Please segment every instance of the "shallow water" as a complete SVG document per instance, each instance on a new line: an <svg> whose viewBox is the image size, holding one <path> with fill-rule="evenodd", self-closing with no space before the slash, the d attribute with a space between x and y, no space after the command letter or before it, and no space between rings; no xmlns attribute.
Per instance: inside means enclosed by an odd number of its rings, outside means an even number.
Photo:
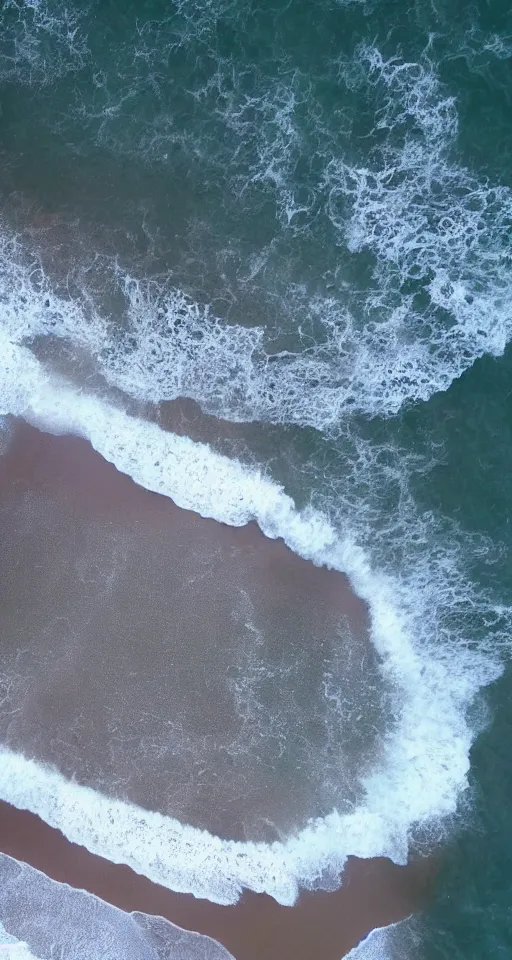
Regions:
<svg viewBox="0 0 512 960"><path fill-rule="evenodd" d="M51 438L17 425L11 447L2 460L0 528L4 545L1 570L3 616L1 738L9 748L54 765L71 779L231 839L273 841L302 828L310 818L350 809L361 799L361 780L390 724L392 691L380 675L377 655L367 635L367 613L339 574L323 575L277 543L267 541L258 531L221 527L143 491L89 452L84 441Z"/></svg>
<svg viewBox="0 0 512 960"><path fill-rule="evenodd" d="M180 543L181 570L174 568L175 550L158 529L150 541L129 522L79 521L71 498L23 499L5 515L4 581L11 594L3 615L3 688L10 697L15 673L29 713L9 723L3 742L63 765L61 772L97 787L98 811L111 793L229 838L280 842L274 847L244 848L243 867L233 866L228 846L220 846L222 897L236 899L240 885L258 886L291 903L300 885L328 883L347 854L388 855L403 863L409 851L446 850L437 903L415 925L414 954L488 957L509 951L507 839L507 702L510 638L508 521L509 517L511 264L510 11L503 3L412 5L367 0L275 3L269 8L233 1L59 4L51 0L6 0L0 11L1 186L0 359L6 449L14 417L88 438L97 452L141 485L196 513L235 527L251 521L302 557L345 573L369 610L372 653L353 666L323 597L280 593L252 618L237 604L244 590L254 604L257 562L242 573L236 552L222 562L224 590L183 643L177 712L157 715L194 728L194 760L188 763L189 733L173 729L184 750L158 765L168 741L134 720L149 701L163 703L159 658L171 634L160 625L173 617L166 583L192 579L211 553ZM42 624L61 655L52 680L63 697L81 659L88 678L55 721L62 726L77 696L96 704L98 663L110 687L95 718L99 744L117 721L132 742L87 766L83 746L43 745L40 722L49 688L27 699L26 685L45 657L37 630L50 571L60 570ZM15 754L4 763L3 792L76 830L66 786L40 768L12 775ZM226 775L208 808L222 735L243 756L257 817L226 813ZM98 620L114 635L117 607L129 620L107 653L127 670L149 665L150 697L124 696L126 674L107 665ZM86 644L74 620L49 629L59 600L95 606ZM124 572L117 606L95 602L105 566ZM260 750L246 724L248 704L265 732ZM204 684L202 727L190 705L199 682ZM190 770L203 770L199 740L207 758L202 795ZM407 937L395 935L393 954L407 956ZM168 798L168 779L179 771L180 793ZM156 648L154 658L142 648L143 624ZM215 652L199 663L215 623ZM152 827L135 853L146 863ZM317 644L328 645L327 667L313 654ZM138 774L126 770L126 756L139 757ZM42 537L44 524L58 533L58 543ZM222 731L211 732L222 701ZM67 797L56 813L54 791ZM264 634L264 652L249 641ZM83 563L80 583L70 565ZM178 397L197 406L172 407ZM325 818L309 830L308 817Z"/></svg>

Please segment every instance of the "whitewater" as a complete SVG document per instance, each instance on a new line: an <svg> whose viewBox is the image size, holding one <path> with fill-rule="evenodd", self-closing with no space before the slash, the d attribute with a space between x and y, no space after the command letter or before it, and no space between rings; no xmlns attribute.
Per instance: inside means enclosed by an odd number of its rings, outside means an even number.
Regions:
<svg viewBox="0 0 512 960"><path fill-rule="evenodd" d="M72 840L115 862L125 862L159 884L224 903L235 903L243 887L270 894L283 904L294 904L300 885L312 885L323 871L340 872L347 856L388 856L399 863L406 863L411 829L455 812L458 795L465 786L472 732L463 714L478 689L498 675L497 663L469 650L455 673L446 651L426 649L416 640L415 617L425 615L425 599L415 594L404 597L404 584L375 569L349 530L343 536L314 508L297 511L291 498L268 476L218 454L208 446L164 431L158 426L133 417L107 401L75 389L49 375L29 350L2 338L2 414L19 416L50 431L74 433L87 439L102 456L147 489L171 498L179 506L235 526L255 519L266 537L281 537L290 548L313 563L346 572L356 593L369 603L372 640L381 658L384 674L392 680L399 705L399 721L379 763L364 782L365 801L350 815L333 812L284 842L268 844L226 841L161 815L101 795L23 757L2 749L1 798L18 807L33 811Z"/></svg>
<svg viewBox="0 0 512 960"><path fill-rule="evenodd" d="M22 208L8 193L0 227L0 445L8 446L11 417L19 417L45 431L83 436L103 458L142 487L202 516L236 527L254 520L267 538L280 539L306 561L345 573L369 609L371 638L394 696L395 722L372 769L362 780L363 800L349 813L334 810L285 839L266 844L231 841L68 780L57 770L0 747L0 799L37 814L71 840L166 887L225 904L236 903L245 888L269 894L284 905L295 903L301 887L313 888L341 871L348 856L385 856L404 864L412 852L432 852L467 799L470 749L488 719L481 691L501 674L510 646L511 608L473 577L475 559L492 564L494 545L420 503L417 482L442 460L443 452L403 433L400 415L450 389L483 356L502 357L511 336L512 275L510 271L511 189L466 164L458 150L460 123L458 99L440 78L432 31L410 56L385 35L380 48L360 40L335 56L320 57L317 78L306 60L285 50L275 77L272 40L269 66L237 65L236 54L218 52L216 28L224 19L243 33L250 14L226 1L194 11L176 3L177 26L168 17L134 26L99 71L84 12L55 11L49 0L7 2L13 31L0 40L0 79L32 91L66 83L62 112L48 124L55 138L69 124L77 143L72 163L86 153L82 135L104 156L136 163L158 176L182 149L201 169L200 184L223 186L208 226L178 211L169 270L165 262L167 216L131 206L129 227L144 234L145 255L117 249L108 222L94 232L80 204L45 221L32 199ZM302 451L294 431L306 431L312 452L301 454L301 478L291 490L276 456L235 455L162 428L144 414L184 396L223 422L265 426ZM407 924L375 933L352 953L354 958L402 955L417 949L416 927ZM177 93L165 72L171 49L177 59L196 44L203 67L177 83L190 130L160 107ZM124 923L136 947L124 957L155 957L135 922L118 917L107 956L117 957L113 943ZM1 860L0 872L36 889L44 880ZM481 44L494 58L506 58L497 39L485 34ZM95 94L88 102L77 79L90 70ZM257 228L248 239L232 225L252 218ZM262 229L266 200L272 204L271 228ZM303 182L295 182L304 155L310 156ZM322 89L333 91L333 123ZM195 193L184 177L175 193Z"/></svg>
<svg viewBox="0 0 512 960"><path fill-rule="evenodd" d="M399 719L376 767L364 782L364 803L350 815L333 812L287 840L269 845L229 842L150 811L144 811L64 780L60 774L4 749L0 787L1 798L38 814L72 840L172 888L223 903L235 903L244 886L271 894L284 905L294 903L300 886L311 886L323 872L340 872L348 855L366 857L384 855L405 864L414 835L439 837L442 819L454 813L467 778L475 722L466 712L479 690L500 674L500 659L487 648L459 644L455 650L443 622L447 606L468 605L496 623L509 615L480 595L465 577L456 535L426 556L424 545L438 540L435 519L417 511L408 489L407 465L394 450L402 493L399 520L372 530L375 507L355 501L349 484L378 487L381 453L355 437L345 509L310 505L300 511L266 467L251 467L126 412L111 387L137 400L161 401L183 395L198 399L205 410L233 420L258 419L297 423L338 432L350 414L380 409L390 415L406 402L445 388L484 351L502 353L508 336L508 314L501 312L485 323L488 301L469 294L467 285L447 277L445 257L429 287L434 301L457 311L457 324L438 331L439 348L424 342L422 333L403 350L404 303L380 328L368 324L361 338L330 298L309 302L326 332L318 347L269 354L262 329L222 323L208 310L162 280L141 281L116 265L111 273L126 305L125 334L115 332L84 286L79 297L67 297L46 275L41 260L7 227L2 234L1 414L22 417L43 429L86 437L97 452L140 485L206 517L238 527L254 519L266 537L280 538L301 557L347 574L355 592L369 604L372 637L385 676L393 681ZM376 52L361 50L356 64L368 64L371 83L384 83L392 91L379 120L383 128L415 119L423 138L414 147L407 138L397 154L401 175L394 187L387 154L381 173L328 165L330 218L336 223L339 192L355 198L348 243L355 249L373 243L385 268L406 276L425 236L422 215L410 222L408 243L395 236L396 206L417 217L409 198L428 143L431 163L444 184L457 180L467 193L464 218L448 219L443 203L444 230L451 221L459 239L455 257L479 243L481 221L502 199L506 221L510 195L479 186L446 163L446 139L457 129L453 103L440 100L438 81L421 66L385 62ZM54 373L37 358L38 346L50 337L88 351L105 385L99 395ZM399 535L403 560L395 574L385 567L378 545ZM422 258L435 243L437 234L421 247Z"/></svg>
<svg viewBox="0 0 512 960"><path fill-rule="evenodd" d="M2 854L0 858L0 905L2 912L0 927L0 956L6 960L44 960L60 955L75 960L100 957L104 960L167 960L171 957L178 957L182 960L232 960L231 955L219 944L209 938L177 927L160 918L136 912L128 914L85 892L51 880L38 870Z"/></svg>

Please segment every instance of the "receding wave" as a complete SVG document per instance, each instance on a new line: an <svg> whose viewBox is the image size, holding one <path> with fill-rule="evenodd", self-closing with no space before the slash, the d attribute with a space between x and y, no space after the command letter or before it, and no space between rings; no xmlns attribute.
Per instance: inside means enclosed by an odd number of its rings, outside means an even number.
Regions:
<svg viewBox="0 0 512 960"><path fill-rule="evenodd" d="M338 530L317 509L296 510L292 499L266 475L216 453L209 447L163 431L158 426L130 416L109 403L53 380L29 351L2 338L2 412L20 415L54 430L74 432L89 439L97 451L145 488L171 497L178 505L235 526L254 518L267 537L281 537L299 555L347 573L357 593L370 604L372 639L397 690L398 720L373 770L364 779L364 800L352 813L333 813L285 841L269 844L226 841L166 817L112 799L67 781L57 773L4 750L2 754L1 797L9 802L33 810L73 840L115 861L123 860L160 883L228 903L236 900L243 886L270 893L282 903L294 903L299 883L311 884L324 869L339 870L348 854L363 856L386 855L405 863L412 826L427 824L455 811L458 795L465 785L472 734L464 712L480 686L494 678L500 670L494 658L476 652L457 650L457 671L452 670L449 647L428 643L428 629L435 630L439 599L432 610L432 593L446 587L447 553L442 556L435 582L416 584L417 568L407 582L379 573L356 540L354 529Z"/></svg>
<svg viewBox="0 0 512 960"><path fill-rule="evenodd" d="M0 855L0 908L2 915L0 926L0 945L10 947L9 957L19 960L50 960L58 955L74 960L186 960L229 960L231 955L220 945L207 937L183 930L160 918L138 913L128 914L107 904L90 894L51 880L40 872L5 855Z"/></svg>
<svg viewBox="0 0 512 960"><path fill-rule="evenodd" d="M454 56L487 81L494 69L508 106L510 41L469 7L460 30L450 11L406 10L418 23L401 44L387 4L374 30L371 16L380 3L320 0L313 23L302 4L296 25L287 3L270 12L233 0L177 3L157 16L126 0L121 19L113 5L92 1L88 8L46 0L4 0L0 44L5 172L0 243L0 451L9 444L10 416L87 438L100 455L142 486L202 515L238 527L254 519L269 538L282 538L299 556L345 573L370 610L372 642L395 695L393 724L383 732L354 809L335 810L273 843L234 841L89 788L4 746L1 756L0 796L41 815L71 838L166 885L231 904L246 886L292 904L301 885L315 887L351 854L367 857L384 854L403 864L410 848L432 849L467 790L470 746L487 718L478 692L500 673L502 654L510 650L511 609L489 589L497 545L472 531L489 528L461 508L443 516L444 496L421 481L440 464L445 436L427 419L426 440L411 414L425 410L483 355L501 356L510 338L512 194L505 165L479 149L464 149L464 98L473 96L444 66ZM255 454L249 428L231 448L252 467L150 422L158 404L185 396L224 421L257 423L263 438ZM353 956L406 956L410 927L398 926L364 941ZM18 926L15 934L42 958L49 953ZM1 671L0 700L11 678Z"/></svg>
<svg viewBox="0 0 512 960"><path fill-rule="evenodd" d="M507 244L512 222L511 189L478 177L457 160L458 105L444 88L427 56L416 62L384 58L377 49L363 46L329 65L329 83L361 105L365 137L351 139L347 130L326 134L324 113L314 85L296 71L289 86L257 74L257 94L248 98L241 87L223 89L230 63L220 63L216 86L209 81L193 96L221 127L207 134L200 123L196 143L209 180L226 168L227 159L220 150L235 151L236 165L229 164L229 176L238 184L232 214L257 217L258 204L247 199L257 184L283 212L272 242L244 250L234 234L213 244L212 226L203 226L192 259L177 251L176 281L162 274L149 279L134 264L121 270L117 254L111 256L109 291L103 304L86 289L92 266L84 263L78 283L87 320L68 321L78 305L51 296L35 262L27 264L43 299L23 321L25 336L42 332L85 341L108 381L134 397L155 402L187 395L208 411L229 420L303 424L323 430L337 429L349 411L392 416L407 402L423 400L445 389L483 354L502 355L510 335L511 275ZM132 95L120 104L108 101L100 111L102 136L114 152L124 152L115 135L121 116L129 130ZM308 199L301 209L294 175L305 147L315 155L314 172L304 189ZM137 63L144 64L154 38L149 27L137 37L142 46ZM115 331L107 323L112 295L122 310ZM147 224L151 247L157 246L160 226ZM165 153L165 137L144 134ZM214 291L221 276L226 287L216 304ZM15 276L3 274L3 285L11 291ZM133 83L145 88L149 80L144 71ZM17 272L18 294L26 282ZM8 264L10 238L3 239ZM34 16L42 16L43 4L34 7ZM199 285L198 271L211 278ZM34 304L34 290L22 293Z"/></svg>

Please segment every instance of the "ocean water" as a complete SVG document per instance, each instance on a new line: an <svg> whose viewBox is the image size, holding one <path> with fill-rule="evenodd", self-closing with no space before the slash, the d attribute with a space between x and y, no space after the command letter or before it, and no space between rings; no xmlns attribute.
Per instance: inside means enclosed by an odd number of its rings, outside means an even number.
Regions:
<svg viewBox="0 0 512 960"><path fill-rule="evenodd" d="M104 770L102 784L45 765L43 752L26 757L4 736L0 780L1 798L34 810L72 839L172 887L234 903L245 885L293 904L300 886L327 886L348 855L387 855L402 863L410 852L442 851L435 900L415 923L377 932L359 948L356 956L504 958L510 954L509 703L511 626L509 524L512 243L512 141L510 129L512 17L505 3L385 3L381 0L277 0L266 7L244 0L61 3L56 0L5 0L0 7L0 410L4 418L2 443L8 448L14 415L57 432L75 432L140 485L171 497L177 505L235 527L254 519L269 538L281 538L298 556L347 574L356 593L368 604L372 645L380 679L371 678L379 727L369 761L355 773L347 762L346 702L341 673L332 672L315 689L317 713L339 739L339 781L329 753L331 797L309 798L293 833L280 820L278 840L249 831L243 839L195 817L117 794ZM8 649L0 650L0 706L12 708L14 667ZM193 411L189 430L175 432L177 400ZM290 668L301 662L296 631L290 641ZM256 666L268 678L271 662L265 651ZM303 626L304 650L319 624ZM355 688L366 709L364 671ZM262 689L255 682L249 692L261 708ZM292 725L304 697L281 723ZM312 667L304 656L300 684ZM159 855L163 835L169 857Z"/></svg>
<svg viewBox="0 0 512 960"><path fill-rule="evenodd" d="M53 881L38 871L7 856L0 855L0 900L2 915L0 926L0 952L9 960L42 960L58 956L83 960L84 956L103 957L107 960L172 960L175 956L187 960L230 960L230 954L220 945L209 938L176 927L161 918L138 913L125 913L87 893Z"/></svg>

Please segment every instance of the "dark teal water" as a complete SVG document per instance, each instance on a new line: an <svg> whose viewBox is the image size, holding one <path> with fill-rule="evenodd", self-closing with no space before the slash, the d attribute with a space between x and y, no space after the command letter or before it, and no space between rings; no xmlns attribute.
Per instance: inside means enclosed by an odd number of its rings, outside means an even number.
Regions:
<svg viewBox="0 0 512 960"><path fill-rule="evenodd" d="M464 741L466 722L474 734L468 785L438 815L411 824L411 845L427 852L441 836L444 853L434 901L420 923L422 957L506 958L512 950L509 802L512 779L510 748L510 478L512 470L512 352L506 347L512 328L512 12L505 2L448 3L275 0L263 5L247 0L59 3L54 0L5 0L0 5L0 224L2 235L0 311L9 343L26 346L46 365L129 407L162 415L167 401L188 396L205 412L238 427L212 430L219 449L265 468L301 506L313 504L362 547L374 568L393 578L397 606L404 611L424 662L444 664L461 729L447 723L447 738ZM481 691L502 667L502 678Z"/></svg>

